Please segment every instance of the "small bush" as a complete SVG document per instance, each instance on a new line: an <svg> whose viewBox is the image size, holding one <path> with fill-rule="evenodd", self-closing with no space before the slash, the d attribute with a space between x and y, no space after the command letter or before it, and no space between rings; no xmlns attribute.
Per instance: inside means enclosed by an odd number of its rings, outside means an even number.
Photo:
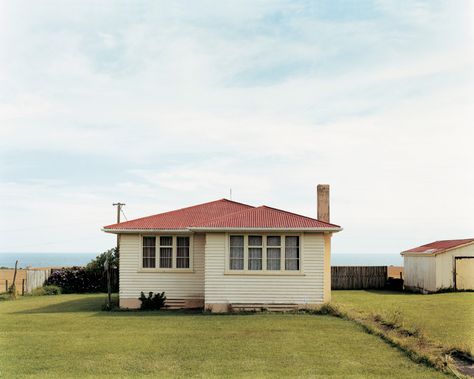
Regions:
<svg viewBox="0 0 474 379"><path fill-rule="evenodd" d="M58 295L62 293L62 289L59 287L55 285L45 285L45 286L37 288L32 291L32 295L35 296L54 295Z"/></svg>
<svg viewBox="0 0 474 379"><path fill-rule="evenodd" d="M166 300L165 292L153 294L153 292L149 292L148 297L145 296L144 292L141 292L139 299L141 301L141 305L140 309L145 310L158 310L164 307Z"/></svg>
<svg viewBox="0 0 474 379"><path fill-rule="evenodd" d="M1 293L0 294L0 301L9 300L11 300L11 295L9 293L5 292Z"/></svg>

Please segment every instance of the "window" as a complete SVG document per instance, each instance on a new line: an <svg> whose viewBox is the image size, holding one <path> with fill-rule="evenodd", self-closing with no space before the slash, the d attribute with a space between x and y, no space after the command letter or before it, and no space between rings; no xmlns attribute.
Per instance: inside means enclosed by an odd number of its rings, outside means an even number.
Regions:
<svg viewBox="0 0 474 379"><path fill-rule="evenodd" d="M244 236L230 236L230 270L244 270Z"/></svg>
<svg viewBox="0 0 474 379"><path fill-rule="evenodd" d="M142 269L188 269L192 268L192 240L190 236L142 236Z"/></svg>
<svg viewBox="0 0 474 379"><path fill-rule="evenodd" d="M143 237L143 263L142 263L144 268L155 268L156 266L156 237Z"/></svg>
<svg viewBox="0 0 474 379"><path fill-rule="evenodd" d="M281 236L267 236L267 270L281 270Z"/></svg>
<svg viewBox="0 0 474 379"><path fill-rule="evenodd" d="M188 237L177 237L177 246L176 267L179 268L189 268L190 246L190 238Z"/></svg>
<svg viewBox="0 0 474 379"><path fill-rule="evenodd" d="M262 244L263 240L262 236L248 236L248 270L262 270L262 248L263 250Z"/></svg>
<svg viewBox="0 0 474 379"><path fill-rule="evenodd" d="M172 268L172 262L173 242L173 238L170 236L161 236L160 239L160 268Z"/></svg>
<svg viewBox="0 0 474 379"><path fill-rule="evenodd" d="M299 236L286 236L285 239L285 270L299 270L300 265L299 258Z"/></svg>
<svg viewBox="0 0 474 379"><path fill-rule="evenodd" d="M228 271L241 271L247 274L283 274L286 272L289 274L297 274L301 271L300 254L300 237L296 235L273 235L229 235L229 246L227 265Z"/></svg>

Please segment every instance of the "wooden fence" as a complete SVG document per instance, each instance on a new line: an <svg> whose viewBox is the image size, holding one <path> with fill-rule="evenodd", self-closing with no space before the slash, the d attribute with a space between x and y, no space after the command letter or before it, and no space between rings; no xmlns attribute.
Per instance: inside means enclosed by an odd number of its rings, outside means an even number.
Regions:
<svg viewBox="0 0 474 379"><path fill-rule="evenodd" d="M379 289L385 287L387 280L387 266L331 266L331 288L336 290L339 289Z"/></svg>
<svg viewBox="0 0 474 379"><path fill-rule="evenodd" d="M42 286L51 273L51 269L18 269L16 279L15 281L17 293L22 295L26 293L30 293L34 289ZM13 283L14 269L2 269L0 272L0 292L7 292L9 288Z"/></svg>

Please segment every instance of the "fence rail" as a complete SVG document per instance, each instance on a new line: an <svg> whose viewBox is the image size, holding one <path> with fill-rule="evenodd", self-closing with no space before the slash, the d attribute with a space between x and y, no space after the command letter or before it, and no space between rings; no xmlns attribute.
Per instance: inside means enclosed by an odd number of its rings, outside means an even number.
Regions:
<svg viewBox="0 0 474 379"><path fill-rule="evenodd" d="M387 280L387 266L331 266L331 289L379 289L385 287Z"/></svg>

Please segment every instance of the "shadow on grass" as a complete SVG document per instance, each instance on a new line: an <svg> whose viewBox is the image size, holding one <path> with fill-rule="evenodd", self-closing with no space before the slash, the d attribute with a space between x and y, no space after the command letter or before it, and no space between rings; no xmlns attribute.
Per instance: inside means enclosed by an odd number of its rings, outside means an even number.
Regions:
<svg viewBox="0 0 474 379"><path fill-rule="evenodd" d="M97 317L121 317L166 316L179 316L200 315L204 315L201 309L169 310L152 311L130 310L121 310L117 308L118 298L114 295L113 302L115 305L115 309L111 311L104 310L107 298L105 294L102 296L86 297L72 300L62 301L57 303L45 305L40 307L13 312L11 314L34 314L57 313L91 313L92 316Z"/></svg>
<svg viewBox="0 0 474 379"><path fill-rule="evenodd" d="M95 312L100 311L104 305L106 301L106 296L102 297L87 297L73 300L63 301L57 303L44 305L44 306L13 312L15 314L26 314L49 313L67 313L90 312Z"/></svg>
<svg viewBox="0 0 474 379"><path fill-rule="evenodd" d="M416 295L416 294L411 292L405 291L395 291L391 290L375 289L367 289L362 291L374 294L383 295L385 296L388 295Z"/></svg>
<svg viewBox="0 0 474 379"><path fill-rule="evenodd" d="M230 313L214 314L206 312L199 308L193 309L167 310L149 311L145 311L137 309L128 310L118 308L118 296L113 297L114 309L111 311L105 311L106 295L102 296L87 297L50 304L40 307L13 312L11 314L33 314L88 313L93 317L174 317L179 316L183 317L196 316L253 316L263 313L255 312L244 312Z"/></svg>

